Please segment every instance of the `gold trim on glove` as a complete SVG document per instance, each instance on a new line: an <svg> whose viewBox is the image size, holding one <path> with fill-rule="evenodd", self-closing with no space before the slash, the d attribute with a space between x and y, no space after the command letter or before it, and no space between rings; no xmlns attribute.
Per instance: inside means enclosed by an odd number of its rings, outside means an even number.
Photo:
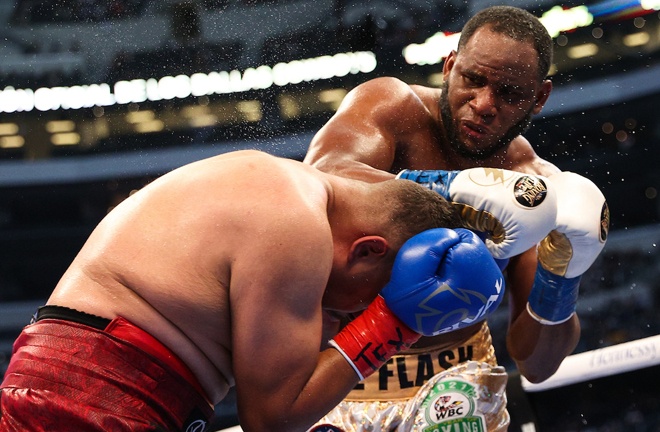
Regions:
<svg viewBox="0 0 660 432"><path fill-rule="evenodd" d="M506 236L505 230L501 222L489 212L484 210L478 210L470 205L453 202L452 205L457 209L466 228L477 231L489 233L490 238L494 244L499 244L503 242Z"/></svg>
<svg viewBox="0 0 660 432"><path fill-rule="evenodd" d="M538 249L538 259L544 269L556 275L563 276L566 274L570 262L573 256L573 250L570 242L566 235L554 230L540 242Z"/></svg>

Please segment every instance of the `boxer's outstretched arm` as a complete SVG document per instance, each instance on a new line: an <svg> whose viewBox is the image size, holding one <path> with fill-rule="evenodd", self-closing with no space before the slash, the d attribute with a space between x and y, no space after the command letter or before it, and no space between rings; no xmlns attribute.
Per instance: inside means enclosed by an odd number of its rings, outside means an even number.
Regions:
<svg viewBox="0 0 660 432"><path fill-rule="evenodd" d="M508 267L512 320L507 339L510 354L516 361L522 374L531 380L542 380L550 376L557 368L563 359L573 351L579 339L579 323L576 317L568 323L554 326L544 325L532 319L525 308L534 282L537 265L536 244L555 228L557 223L557 190L548 178L506 170L496 169L473 168L461 171L419 171L403 170L397 177L413 180L460 204L467 204L467 209L478 209L476 213L470 211L461 213L467 226L488 232L491 239L487 240L491 253L498 258L508 258L514 255ZM483 212L488 218L481 217ZM521 196L527 199L520 201ZM532 250L524 251L532 246Z"/></svg>
<svg viewBox="0 0 660 432"><path fill-rule="evenodd" d="M423 126L416 124L416 118L428 118L428 114L419 116L418 111L425 108L407 84L395 78L384 77L368 81L356 87L345 97L336 113L315 135L307 152L304 162L314 166L322 171L346 177L372 182L384 181L393 178L393 174L389 173L394 163L397 144L404 141L407 135Z"/></svg>

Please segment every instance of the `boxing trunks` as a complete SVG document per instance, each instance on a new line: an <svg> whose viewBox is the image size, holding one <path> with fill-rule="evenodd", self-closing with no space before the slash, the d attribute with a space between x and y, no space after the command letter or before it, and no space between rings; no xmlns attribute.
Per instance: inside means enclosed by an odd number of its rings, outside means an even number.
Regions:
<svg viewBox="0 0 660 432"><path fill-rule="evenodd" d="M506 393L507 374L503 367L497 365L491 337L488 327L484 322L478 332L465 342L453 347L426 347L422 349L412 349L394 357L380 369L357 385L343 401L308 431L312 432L361 432L462 431L503 432L507 430L510 420L506 407Z"/></svg>
<svg viewBox="0 0 660 432"><path fill-rule="evenodd" d="M215 412L192 372L167 348L150 335L121 317L112 321L58 306L45 306L38 312L37 321L25 327L14 344L11 360L0 388L0 432L34 432L73 431L97 432L118 431L146 432L165 431L202 432Z"/></svg>

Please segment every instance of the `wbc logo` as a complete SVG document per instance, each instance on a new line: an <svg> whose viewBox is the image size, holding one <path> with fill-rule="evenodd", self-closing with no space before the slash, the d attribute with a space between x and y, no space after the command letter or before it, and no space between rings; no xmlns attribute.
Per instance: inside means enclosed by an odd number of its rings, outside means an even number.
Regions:
<svg viewBox="0 0 660 432"><path fill-rule="evenodd" d="M423 430L430 432L487 432L484 416L477 411L478 402L479 385L460 379L440 380L435 384L422 404L424 415Z"/></svg>

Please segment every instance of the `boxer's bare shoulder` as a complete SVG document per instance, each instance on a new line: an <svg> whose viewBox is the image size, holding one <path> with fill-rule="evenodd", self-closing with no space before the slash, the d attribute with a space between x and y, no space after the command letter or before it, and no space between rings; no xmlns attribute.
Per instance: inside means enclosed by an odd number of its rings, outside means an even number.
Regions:
<svg viewBox="0 0 660 432"><path fill-rule="evenodd" d="M560 171L555 165L546 160L539 157L527 139L522 136L517 136L511 143L503 159L499 164L504 168L536 175L542 175L547 177ZM493 162L497 163L497 158Z"/></svg>

